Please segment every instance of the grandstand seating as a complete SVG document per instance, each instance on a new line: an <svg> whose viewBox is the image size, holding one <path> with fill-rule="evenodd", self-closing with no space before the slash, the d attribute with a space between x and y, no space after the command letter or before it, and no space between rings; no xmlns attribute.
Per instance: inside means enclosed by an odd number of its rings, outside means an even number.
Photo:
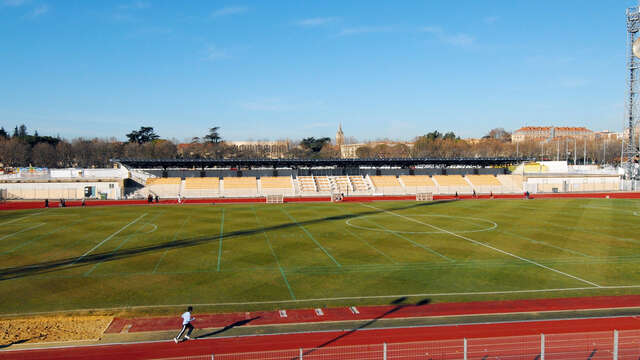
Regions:
<svg viewBox="0 0 640 360"><path fill-rule="evenodd" d="M291 177L270 177L264 176L260 178L261 187L261 191L263 195L293 195L294 191Z"/></svg>
<svg viewBox="0 0 640 360"><path fill-rule="evenodd" d="M326 193L330 193L332 188L331 183L328 176L318 176L314 177L318 192Z"/></svg>
<svg viewBox="0 0 640 360"><path fill-rule="evenodd" d="M499 193L503 192L502 185L495 176L491 175L466 175L466 179L470 182L477 193Z"/></svg>
<svg viewBox="0 0 640 360"><path fill-rule="evenodd" d="M468 193L472 193L473 190L469 183L460 175L434 175L433 178L438 185L438 193L451 194L457 193L461 194Z"/></svg>
<svg viewBox="0 0 640 360"><path fill-rule="evenodd" d="M426 175L416 175L412 176L406 175L400 175L399 181L404 185L405 191L409 194L414 194L424 192L429 192L434 193L436 185L433 181L430 176Z"/></svg>
<svg viewBox="0 0 640 360"><path fill-rule="evenodd" d="M181 178L173 177L169 178L149 178L145 181L147 186L160 185L180 185L181 183Z"/></svg>
<svg viewBox="0 0 640 360"><path fill-rule="evenodd" d="M146 185L149 191L152 195L156 195L161 198L176 198L180 194L180 190L182 182L181 178L172 177L170 178L148 178L146 181Z"/></svg>
<svg viewBox="0 0 640 360"><path fill-rule="evenodd" d="M182 195L188 198L203 197L208 197L217 196L220 192L220 182L218 177L191 177L185 179L184 186L182 191Z"/></svg>
<svg viewBox="0 0 640 360"><path fill-rule="evenodd" d="M255 177L224 177L222 186L224 195L227 196L252 197L258 195L257 181Z"/></svg>
<svg viewBox="0 0 640 360"><path fill-rule="evenodd" d="M370 176L371 181L375 188L377 193L390 194L400 194L405 192L401 184L395 176Z"/></svg>
<svg viewBox="0 0 640 360"><path fill-rule="evenodd" d="M298 181L300 192L305 193L314 193L318 191L316 185L316 183L313 177L314 176L299 176L297 179Z"/></svg>
<svg viewBox="0 0 640 360"><path fill-rule="evenodd" d="M350 182L347 176L335 176L337 177L332 177L333 183L332 189L334 192L343 193L348 193L352 192L352 189L350 185Z"/></svg>
<svg viewBox="0 0 640 360"><path fill-rule="evenodd" d="M368 192L370 191L370 187L365 181L362 176L358 175L359 176L350 176L348 177L351 183L354 192Z"/></svg>
<svg viewBox="0 0 640 360"><path fill-rule="evenodd" d="M504 186L502 192L507 193L518 193L524 191L523 184L524 180L522 175L498 175L497 178L499 182Z"/></svg>

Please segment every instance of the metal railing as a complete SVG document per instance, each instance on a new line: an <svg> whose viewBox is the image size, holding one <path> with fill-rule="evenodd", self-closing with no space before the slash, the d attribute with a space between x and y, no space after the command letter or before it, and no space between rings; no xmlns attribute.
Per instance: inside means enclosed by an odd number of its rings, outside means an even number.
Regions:
<svg viewBox="0 0 640 360"><path fill-rule="evenodd" d="M620 330L594 332L528 335L518 336L481 338L468 338L401 343L383 343L363 345L305 348L269 351L232 353L169 358L175 360L285 360L382 360L431 359L435 360L502 359L536 359L540 360L559 359L567 360L580 359L611 359L615 360L638 359L640 355L640 330Z"/></svg>

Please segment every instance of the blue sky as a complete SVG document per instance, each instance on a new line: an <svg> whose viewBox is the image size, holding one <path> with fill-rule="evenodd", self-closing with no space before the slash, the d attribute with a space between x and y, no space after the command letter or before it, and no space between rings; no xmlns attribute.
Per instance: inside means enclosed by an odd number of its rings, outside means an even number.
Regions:
<svg viewBox="0 0 640 360"><path fill-rule="evenodd" d="M619 131L623 128L625 89L625 8L638 4L631 0L605 1L288 1L130 1L0 0L0 125L10 129L22 123L42 134L59 134L65 138L114 136L124 140L124 134L140 126L153 126L162 137L182 140L203 135L210 126L220 126L223 138L231 140L300 138L310 136L333 136L340 121L346 135L362 140L382 138L409 139L433 130L453 131L463 137L480 137L496 126L512 131L524 125L567 125Z"/></svg>

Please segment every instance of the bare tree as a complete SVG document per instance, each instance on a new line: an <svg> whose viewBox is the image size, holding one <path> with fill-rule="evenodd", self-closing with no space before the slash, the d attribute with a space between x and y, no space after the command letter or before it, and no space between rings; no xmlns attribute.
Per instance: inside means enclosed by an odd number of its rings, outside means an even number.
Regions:
<svg viewBox="0 0 640 360"><path fill-rule="evenodd" d="M47 143L37 143L33 148L31 157L33 165L37 166L46 167L55 167L58 163L58 155L55 148L51 145Z"/></svg>
<svg viewBox="0 0 640 360"><path fill-rule="evenodd" d="M0 159L5 165L12 166L25 166L29 165L28 163L30 155L30 149L28 145L16 137L11 139L7 141L3 141L0 150Z"/></svg>

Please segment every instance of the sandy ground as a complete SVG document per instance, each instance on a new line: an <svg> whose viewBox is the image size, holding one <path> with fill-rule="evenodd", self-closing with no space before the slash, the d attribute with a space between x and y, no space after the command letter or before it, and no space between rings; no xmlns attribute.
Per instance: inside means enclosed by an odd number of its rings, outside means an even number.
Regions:
<svg viewBox="0 0 640 360"><path fill-rule="evenodd" d="M47 317L38 317L22 319L0 320L0 345L6 345L29 342L44 342L97 339L102 335L113 318L109 316L49 316Z"/></svg>

